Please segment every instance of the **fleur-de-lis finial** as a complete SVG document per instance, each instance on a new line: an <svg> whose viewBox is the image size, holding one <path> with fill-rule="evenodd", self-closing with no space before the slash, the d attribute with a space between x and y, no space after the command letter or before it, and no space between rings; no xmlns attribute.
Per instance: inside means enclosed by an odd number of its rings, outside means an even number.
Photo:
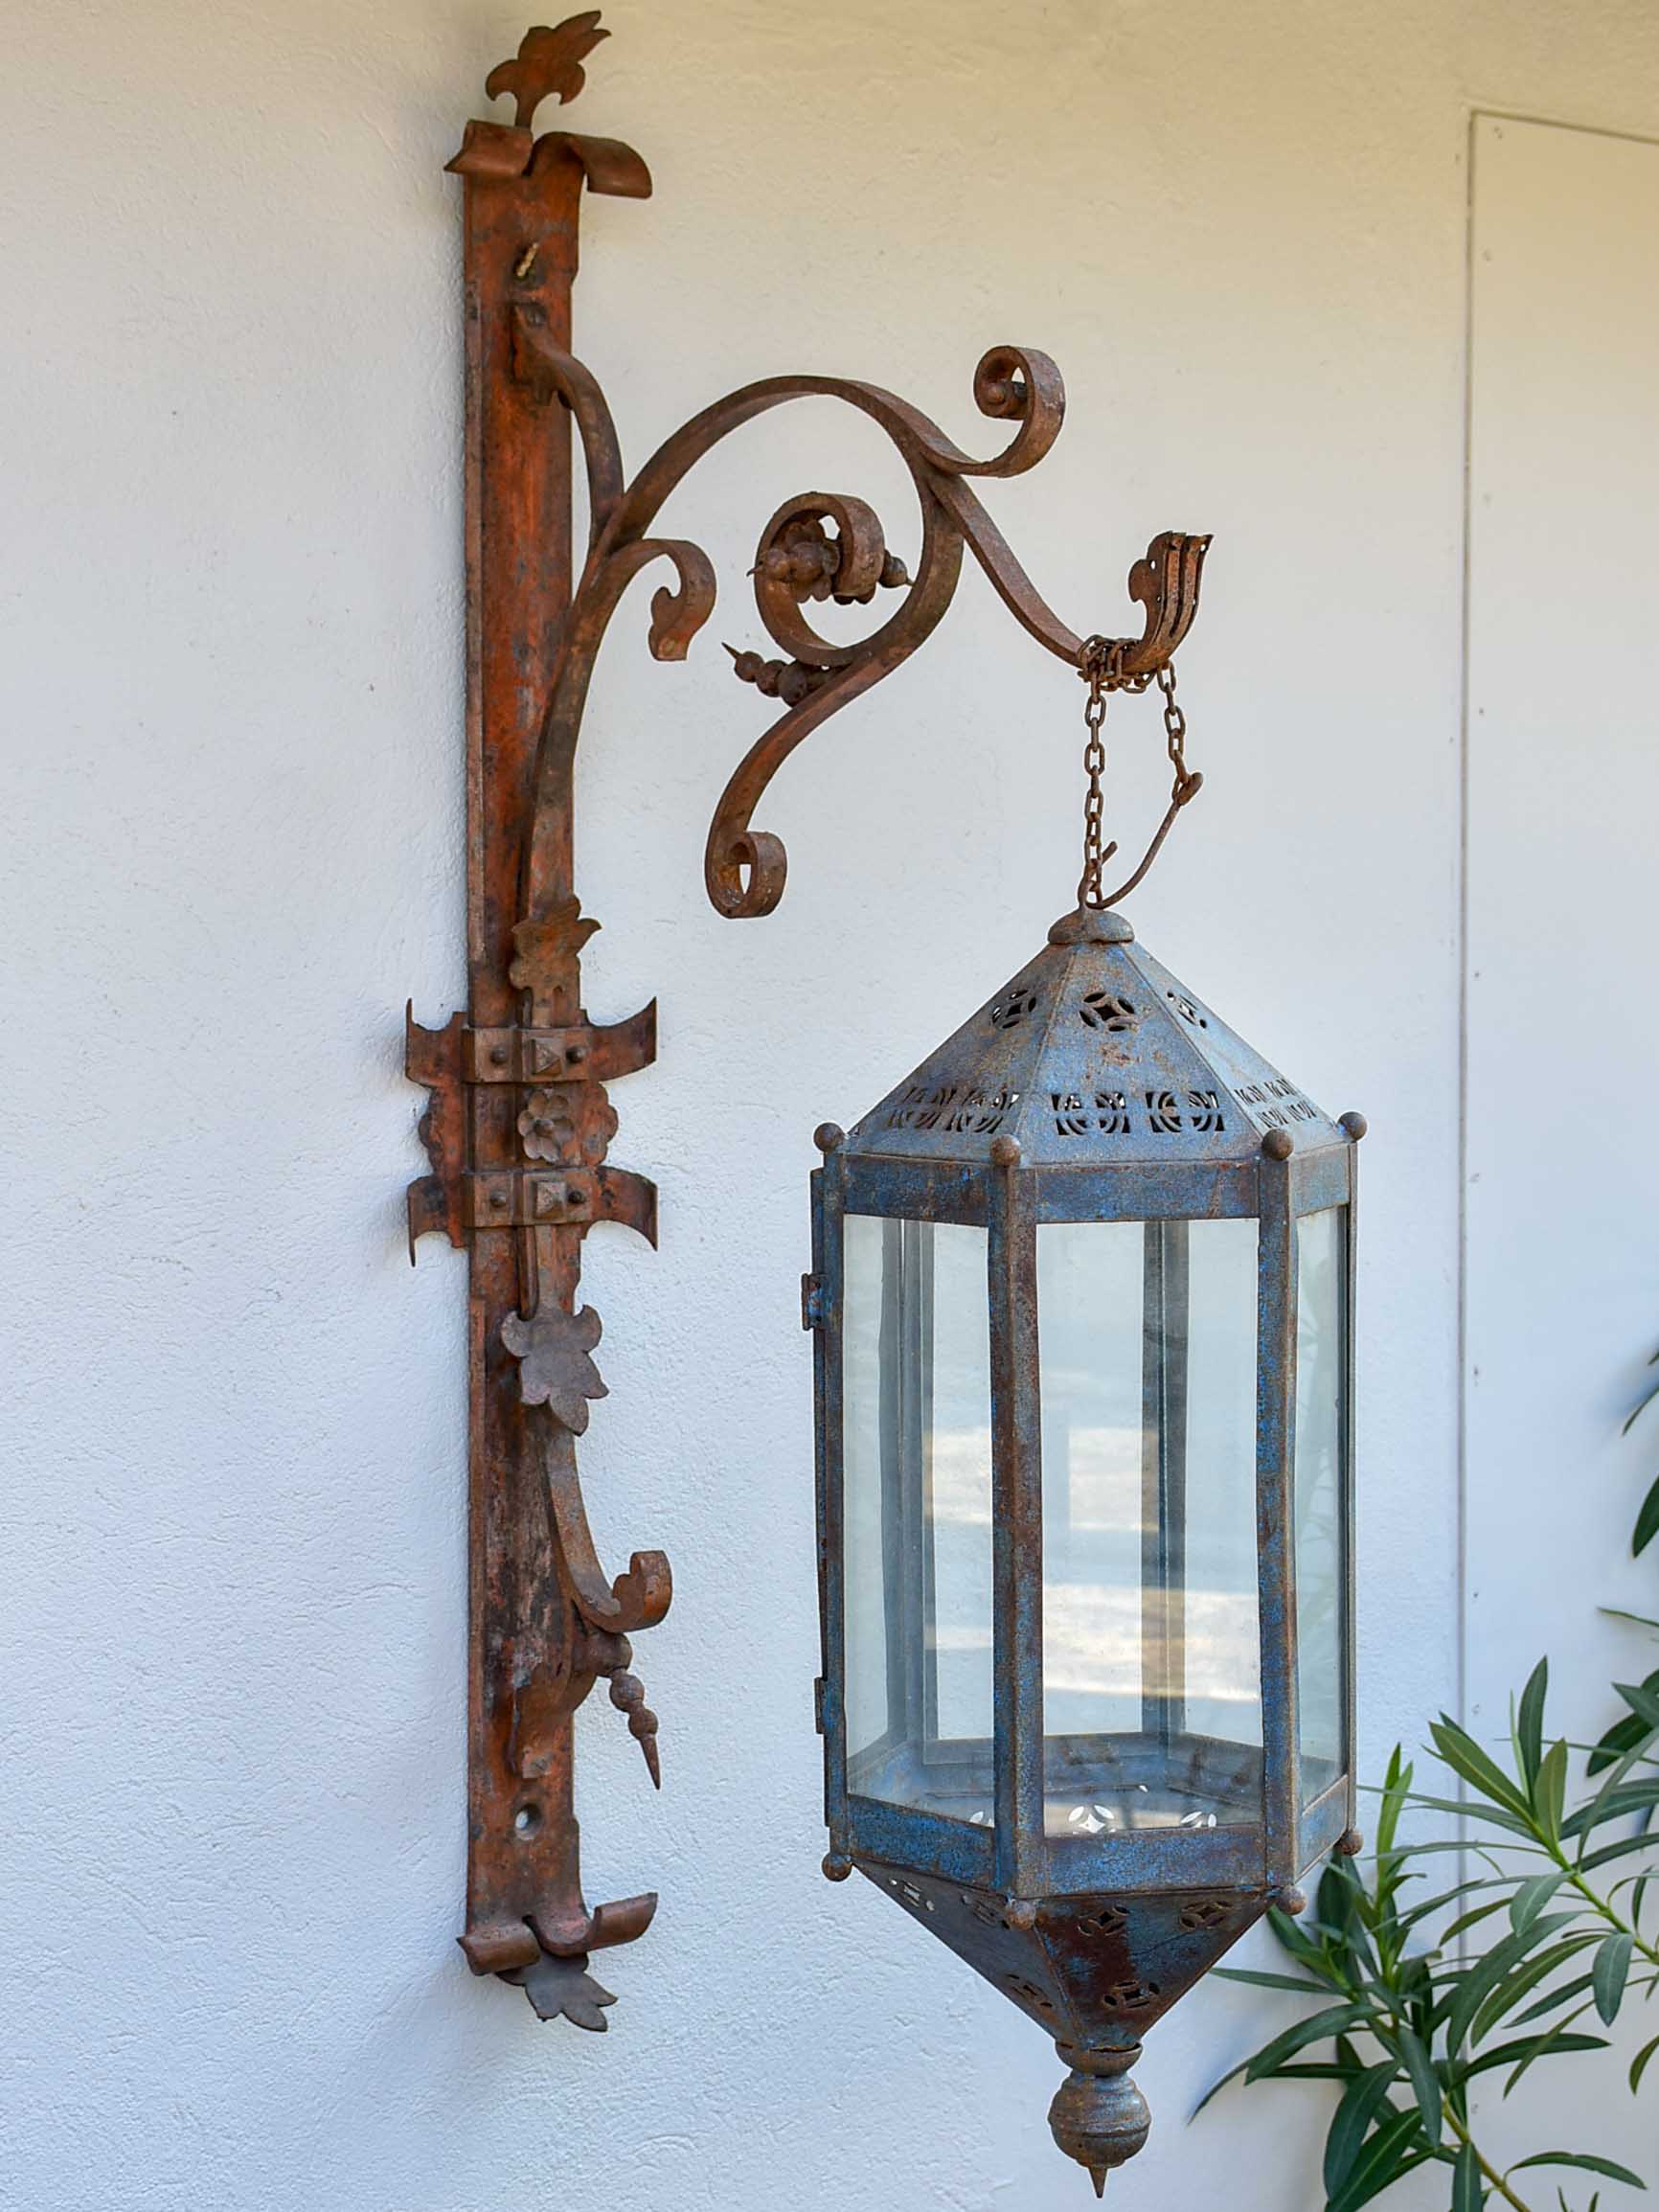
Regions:
<svg viewBox="0 0 1659 2212"><path fill-rule="evenodd" d="M486 90L490 99L510 92L516 99L515 127L532 127L536 107L544 99L557 95L562 104L577 97L586 80L581 61L610 33L600 27L600 10L591 10L571 17L553 28L538 26L529 29L520 44L516 58L498 64L487 80Z"/></svg>

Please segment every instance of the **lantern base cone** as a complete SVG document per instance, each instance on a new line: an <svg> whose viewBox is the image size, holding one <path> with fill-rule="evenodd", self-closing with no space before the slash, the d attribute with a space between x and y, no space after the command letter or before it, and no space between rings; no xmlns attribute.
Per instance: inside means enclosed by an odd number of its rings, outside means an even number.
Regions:
<svg viewBox="0 0 1659 2212"><path fill-rule="evenodd" d="M1053 2100L1048 2117L1057 2147L1089 2170L1097 2197L1102 2197L1108 2173L1126 2162L1143 2148L1150 2132L1150 2110L1127 2070L1139 2055L1139 2043L1121 2049L1083 2050L1063 2043L1057 2046L1071 2070Z"/></svg>

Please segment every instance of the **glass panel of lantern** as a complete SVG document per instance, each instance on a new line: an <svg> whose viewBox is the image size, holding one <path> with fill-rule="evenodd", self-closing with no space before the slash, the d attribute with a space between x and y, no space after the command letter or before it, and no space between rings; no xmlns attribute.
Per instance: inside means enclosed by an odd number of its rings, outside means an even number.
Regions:
<svg viewBox="0 0 1659 2212"><path fill-rule="evenodd" d="M1204 1831L1260 1824L1262 1809L1262 1743L1257 1569L1255 1416L1259 1238L1255 1220L1051 1222L1036 1229L1041 1400L1045 1827L1051 1840L1160 1828Z"/></svg>

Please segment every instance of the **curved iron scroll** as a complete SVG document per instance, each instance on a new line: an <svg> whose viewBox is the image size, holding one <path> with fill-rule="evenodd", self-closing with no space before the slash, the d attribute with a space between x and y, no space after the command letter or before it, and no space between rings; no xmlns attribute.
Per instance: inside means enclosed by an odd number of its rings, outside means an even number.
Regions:
<svg viewBox="0 0 1659 2212"><path fill-rule="evenodd" d="M674 574L651 598L649 648L657 659L681 659L715 606L715 571L696 544L652 534L664 503L702 455L734 430L795 398L833 398L875 422L905 462L920 508L920 542L913 572L892 553L875 510L852 494L810 492L784 501L763 528L754 572L755 602L778 657L736 652L736 673L784 709L739 762L713 813L704 864L710 900L734 919L771 912L785 887L784 847L753 817L777 769L819 725L902 663L939 625L970 551L1010 612L1042 647L1077 666L1082 640L1049 609L980 501L974 480L1016 476L1045 457L1061 426L1065 402L1058 370L1040 352L999 346L981 359L972 390L982 415L1010 428L999 451L977 460L902 399L861 380L790 376L751 383L691 418L628 482L603 392L569 349L570 297L583 192L643 199L651 182L639 154L616 140L533 130L539 102L574 99L603 33L595 10L532 32L488 87L515 101L514 122L473 120L450 168L465 180L467 337L468 1012L431 1031L407 1020L406 1071L432 1093L421 1129L432 1169L409 1192L410 1240L435 1229L468 1250L471 1320L467 1959L477 1973L519 1982L541 2016L602 2030L611 1997L586 1972L589 1951L640 1937L656 1907L651 1894L589 1906L582 1896L573 1787L573 1716L602 1679L658 1782L657 1722L632 1671L631 1635L662 1620L672 1593L667 1558L642 1550L612 1579L599 1562L577 1467L577 1443L605 1387L594 1359L602 1323L580 1299L583 1240L596 1220L623 1223L656 1242L654 1187L606 1160L617 1124L604 1085L655 1059L655 1004L609 1027L587 1019L580 955L597 924L581 915L573 876L573 769L592 673L608 626L634 576L661 558ZM1174 654L1193 617L1207 538L1164 535L1130 573L1144 630L1112 647L1113 681L1140 688ZM573 590L566 409L580 431L588 486L589 539ZM889 593L893 609L855 644L835 644L813 627L814 604L871 604Z"/></svg>
<svg viewBox="0 0 1659 2212"><path fill-rule="evenodd" d="M1036 465L1051 448L1064 420L1064 386L1053 359L1037 351L1003 345L986 353L974 374L974 397L983 414L1018 424L1000 453L975 461L907 401L864 381L802 376L769 378L742 388L702 411L668 440L625 490L615 428L598 382L576 357L555 346L532 311L517 311L514 358L527 381L564 399L579 427L588 467L592 526L588 558L555 669L536 765L533 820L523 870L524 915L533 924L571 895L568 788L596 655L628 582L654 558L666 558L676 570L678 589L660 588L652 599L649 649L656 659L680 659L715 606L715 578L708 558L693 543L648 535L662 506L697 460L733 430L794 398L837 398L886 430L911 473L921 518L921 550L914 579L888 553L879 519L860 499L812 492L787 502L774 514L760 542L754 575L760 618L785 659L763 670L785 697L785 712L751 747L717 801L707 842L704 870L711 902L733 920L771 913L785 888L786 851L776 834L752 829L753 814L778 768L818 725L900 665L934 629L952 599L966 546L1019 624L1049 651L1077 666L1083 641L1048 607L967 480L1017 475ZM1162 533L1129 572L1129 594L1145 610L1142 636L1111 641L1116 679L1139 687L1170 662L1195 617L1207 536ZM897 611L862 641L837 645L818 634L805 615L809 598L865 604L883 586L906 592ZM1125 891L1146 874L1179 808L1176 799Z"/></svg>

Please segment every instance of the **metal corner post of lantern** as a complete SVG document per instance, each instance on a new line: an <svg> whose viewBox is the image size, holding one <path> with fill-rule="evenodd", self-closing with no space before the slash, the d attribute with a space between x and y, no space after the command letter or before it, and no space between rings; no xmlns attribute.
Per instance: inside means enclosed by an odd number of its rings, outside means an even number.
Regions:
<svg viewBox="0 0 1659 2212"><path fill-rule="evenodd" d="M1351 1362L1355 1115L1334 1124L1140 947L1116 903L1141 880L1202 780L1188 769L1172 658L1193 621L1208 537L1164 533L1128 573L1139 637L1078 635L1038 596L972 487L1034 467L1058 436L1065 399L1056 365L1030 348L993 347L972 381L980 413L1010 427L1001 450L978 460L891 392L852 378L784 375L748 385L694 414L628 479L602 387L571 351L571 296L582 191L646 197L646 165L618 141L533 129L539 103L575 98L603 31L594 11L531 33L486 87L516 101L514 122L472 121L459 155L466 220L469 1007L436 1031L408 1022L407 1073L432 1094L421 1127L431 1168L409 1191L410 1238L442 1230L470 1262L470 1602L467 1961L522 1986L539 2014L602 2030L612 1999L588 1972L591 1952L645 1934L656 1896L586 1904L573 1808L573 1717L601 1678L658 1779L657 1722L633 1669L632 1640L669 1609L669 1562L646 1549L613 1579L595 1556L576 1457L601 1380L598 1315L580 1299L583 1239L602 1220L656 1239L655 1189L607 1159L618 1123L604 1085L655 1059L655 1005L605 1025L586 1014L573 849L574 762L595 657L631 580L660 559L673 575L650 599L649 651L680 660L715 606L714 569L696 544L652 535L660 508L705 451L760 415L798 397L832 397L878 424L909 470L919 513L914 556L901 559L863 499L817 490L784 501L760 534L753 590L772 653L731 648L736 676L782 710L749 746L716 805L704 857L708 897L730 919L771 913L785 888L784 846L752 822L775 772L820 724L898 667L939 626L969 552L1020 627L1086 682L1084 865L1077 901L1034 960L851 1130L822 1129L803 1318L813 1334L829 1875L865 1874L1055 2038L1069 2071L1050 2116L1057 2142L1102 2179L1144 2142L1149 2119L1128 2072L1143 2033L1322 1854L1352 1836ZM1138 867L1106 892L1102 726L1110 699L1157 686L1172 776L1168 809ZM820 636L808 609L821 602L880 609L854 644ZM590 536L578 559L571 536L573 421L586 474Z"/></svg>

